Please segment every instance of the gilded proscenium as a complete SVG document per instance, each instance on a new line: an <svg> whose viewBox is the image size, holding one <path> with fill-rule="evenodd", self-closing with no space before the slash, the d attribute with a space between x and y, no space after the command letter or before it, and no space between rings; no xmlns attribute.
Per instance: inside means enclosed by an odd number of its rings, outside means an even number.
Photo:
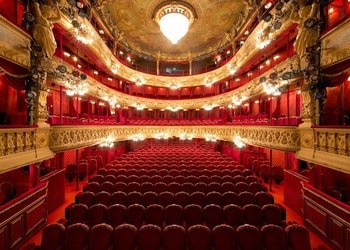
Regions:
<svg viewBox="0 0 350 250"><path fill-rule="evenodd" d="M345 172L350 173L349 163L350 161L350 133L349 129L335 128L327 128L313 127L315 128L299 127L300 135L300 150L296 152L297 158L325 166Z"/></svg>
<svg viewBox="0 0 350 250"><path fill-rule="evenodd" d="M232 141L235 135L240 135L246 143L256 146L262 146L284 151L295 151L299 149L299 135L298 130L294 127L266 127L253 126L249 127L241 126L104 126L106 127L96 126L77 127L75 126L55 126L51 128L50 139L50 149L56 152L59 151L90 146L98 144L106 137L110 136L114 137L116 141L120 141L129 140L132 136L140 133L146 138L154 138L156 134L165 133L171 136L179 137L184 133L193 135L193 138L205 138L207 134L212 134L219 140Z"/></svg>
<svg viewBox="0 0 350 250"><path fill-rule="evenodd" d="M88 77L86 81L89 86L89 95L101 99L105 96L115 96L119 105L131 106L135 103L142 103L146 108L157 109L164 109L175 106L184 109L195 109L200 108L209 103L215 104L219 106L226 106L232 103L232 96L246 96L248 99L265 93L259 79L263 76L268 77L272 72L288 71L292 66L294 69L298 68L298 58L295 56L277 65L272 69L259 76L243 86L229 92L210 97L182 100L160 100L148 98L138 97L116 91L102 84L90 77ZM58 59L54 58L51 71L48 75L48 79L58 84L66 87L66 80L55 74L55 69L59 65L64 64L67 68L69 73L75 70L71 65L62 62ZM293 79L290 80L292 83Z"/></svg>
<svg viewBox="0 0 350 250"><path fill-rule="evenodd" d="M16 64L25 68L29 69L31 64L30 57L30 46L31 40L30 36L16 26L7 21L4 17L0 15L0 57L4 58Z"/></svg>
<svg viewBox="0 0 350 250"><path fill-rule="evenodd" d="M53 157L53 152L49 148L49 135L50 131L49 128L14 128L8 129L4 128L0 130L0 173L12 169L26 165Z"/></svg>
<svg viewBox="0 0 350 250"><path fill-rule="evenodd" d="M144 81L146 85L164 87L168 87L170 81L174 77L152 75L136 71L120 63L111 52L111 51L91 24L85 19L77 17L77 20L81 23L88 26L91 31L92 29L93 39L92 43L85 45L107 68L111 68L115 65L121 66L120 67L117 75L124 79L132 80L135 75L139 75ZM260 52L260 49L257 47L256 38L258 31L265 28L268 24L261 22L254 30L237 53L235 55L227 64L239 68L247 63L255 54ZM208 73L182 77L180 76L176 78L182 83L182 87L199 86L203 86L206 79L210 76L217 82L230 76L230 71L229 67L224 66ZM60 26L73 38L75 35L73 26L70 18L62 14L62 18L59 22ZM283 34L293 23L284 16L281 20L283 24L281 28L273 32L272 36L273 40ZM159 41L155 44L159 45ZM132 4L130 0L128 3Z"/></svg>

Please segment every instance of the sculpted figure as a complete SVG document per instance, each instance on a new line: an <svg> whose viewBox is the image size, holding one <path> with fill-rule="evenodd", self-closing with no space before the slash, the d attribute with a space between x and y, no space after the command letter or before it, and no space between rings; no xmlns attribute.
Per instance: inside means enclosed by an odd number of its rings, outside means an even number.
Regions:
<svg viewBox="0 0 350 250"><path fill-rule="evenodd" d="M306 54L306 48L307 48L316 44L318 39L318 30L315 28L306 28L304 25L305 21L310 18L317 18L317 10L318 8L316 3L310 4L312 5L307 4L306 0L299 0L299 9L297 10L294 8L291 15L291 19L297 23L298 23L298 34L294 43L294 48L302 62L305 58Z"/></svg>
<svg viewBox="0 0 350 250"><path fill-rule="evenodd" d="M61 17L58 7L57 3L55 4L52 3L52 0L47 0L45 3L40 5L37 1L33 3L33 8L34 14L36 18L35 23L33 29L33 38L37 44L41 46L44 56L48 58L51 58L57 48L57 44L52 31L53 23L58 21Z"/></svg>

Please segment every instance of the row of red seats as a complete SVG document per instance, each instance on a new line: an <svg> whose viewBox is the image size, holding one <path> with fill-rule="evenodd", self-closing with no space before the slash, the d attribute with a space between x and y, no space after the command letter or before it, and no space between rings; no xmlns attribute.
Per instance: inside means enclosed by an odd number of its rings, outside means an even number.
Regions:
<svg viewBox="0 0 350 250"><path fill-rule="evenodd" d="M236 177L237 175L248 176L254 175L253 174L252 170L248 169L233 168L229 169L196 169L198 168L188 169L184 168L180 169L172 168L173 169L161 168L163 167L144 169L146 168L133 168L127 169L123 168L119 168L115 166L110 166L110 167L98 169L97 174L105 176L108 175L112 175L117 176L121 175L130 176L143 176L148 176L153 177L151 176L158 175L163 176L169 175L175 178L178 178L178 176L184 176L186 179L189 176L193 176L197 177L202 176L206 176L209 178L215 178L215 176L221 177L226 176ZM222 181L218 179L216 181Z"/></svg>
<svg viewBox="0 0 350 250"><path fill-rule="evenodd" d="M100 183L95 181L89 182L83 186L83 191L90 191L96 193L103 191L110 193L121 191L129 193L135 191L142 193L149 192L149 191L154 192L158 194L167 191L175 194L182 191L190 194L196 192L201 192L205 194L212 192L217 192L221 194L229 191L238 193L238 194L244 191L248 191L254 194L260 191L267 191L267 188L261 182L255 181L251 182L239 181L237 183L229 181L221 182L209 182L208 184L204 182L198 182L194 184L194 182L172 182L168 183L164 182L156 182L153 185L152 182L122 182L124 181L112 182L106 180Z"/></svg>
<svg viewBox="0 0 350 250"><path fill-rule="evenodd" d="M198 191L190 194L182 191L174 194L167 191L161 192L158 194L154 192L150 191L143 193L135 191L128 193L120 191L110 193L103 191L96 193L85 191L76 195L74 203L80 203L89 206L96 204L102 204L106 205L119 204L127 205L136 204L141 204L146 206L150 204L158 204L164 206L172 204L178 204L184 206L188 204L196 204L203 207L209 204L215 204L220 206L224 206L228 204L234 204L243 206L247 204L254 204L261 206L274 203L274 197L268 192L261 191L254 194L248 191L245 191L238 194L231 191L224 192L223 194L214 191L206 194Z"/></svg>
<svg viewBox="0 0 350 250"><path fill-rule="evenodd" d="M128 250L132 249L147 250L161 249L166 250L227 250L246 249L267 250L278 249L301 250L311 250L310 238L309 233L304 226L296 224L290 225L285 228L270 224L264 226L260 229L252 225L242 225L236 228L224 224L218 225L211 230L207 227L203 225L194 225L189 227L187 231L181 226L177 225L171 225L167 226L162 230L159 226L153 225L144 225L138 229L134 226L129 224L123 224L114 228L106 224L98 224L90 228L86 225L79 223L73 224L66 227L61 224L48 224L43 230L40 250L53 249L63 249L67 250L86 249L94 250L99 249L109 249Z"/></svg>
<svg viewBox="0 0 350 250"><path fill-rule="evenodd" d="M96 204L89 207L83 204L74 204L65 210L65 217L64 224L67 225L77 223L83 223L92 226L101 223L107 223L114 227L124 223L128 223L140 228L143 224L153 224L162 227L173 224L181 225L187 228L192 225L198 224L202 224L212 228L220 224L227 224L234 227L245 224L248 224L260 227L266 224L273 224L281 226L286 226L286 215L284 207L274 204L268 204L261 207L254 204L249 204L241 207L241 206L230 204L223 207L213 204L207 205L203 208L195 204L191 204L184 207L177 204L171 204L165 207L158 204L151 204L146 207L139 204L132 204L128 206L120 204L114 204L110 206L106 206L102 204Z"/></svg>

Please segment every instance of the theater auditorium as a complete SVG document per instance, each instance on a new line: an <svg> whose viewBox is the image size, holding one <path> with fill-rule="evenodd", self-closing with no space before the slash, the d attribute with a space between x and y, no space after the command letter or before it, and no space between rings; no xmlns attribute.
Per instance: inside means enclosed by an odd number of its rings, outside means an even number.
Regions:
<svg viewBox="0 0 350 250"><path fill-rule="evenodd" d="M30 250L34 249L165 250L350 250L350 98L350 14L350 0L79 0L0 0L0 249Z"/></svg>

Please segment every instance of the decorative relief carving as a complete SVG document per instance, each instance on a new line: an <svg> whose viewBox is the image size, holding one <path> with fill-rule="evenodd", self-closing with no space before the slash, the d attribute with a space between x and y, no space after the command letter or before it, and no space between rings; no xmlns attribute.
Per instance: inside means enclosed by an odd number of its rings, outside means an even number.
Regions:
<svg viewBox="0 0 350 250"><path fill-rule="evenodd" d="M72 126L56 126L51 128L50 139L50 147L53 151L57 151L88 146L99 144L107 136L113 136L118 141L128 140L131 136L139 133L143 134L145 138L153 138L158 133L163 132L173 136L180 137L182 133L190 134L195 138L205 138L205 134L211 134L220 140L232 141L235 135L239 134L248 144L258 146L263 146L286 151L295 151L299 149L299 132L293 127L274 127L272 130L271 127L262 127L224 126L217 127L217 126L150 126L115 126L101 127L89 126L84 128Z"/></svg>
<svg viewBox="0 0 350 250"><path fill-rule="evenodd" d="M8 60L12 62L25 68L30 68L31 63L30 60L30 48L31 38L25 33L17 27L6 20L4 17L0 16L0 34L1 32L0 41L0 57L6 58Z"/></svg>
<svg viewBox="0 0 350 250"><path fill-rule="evenodd" d="M315 128L315 135L316 139L315 141L316 143L315 148L320 151L335 154L347 156L350 156L350 134L349 130L345 129L339 129L319 128Z"/></svg>

